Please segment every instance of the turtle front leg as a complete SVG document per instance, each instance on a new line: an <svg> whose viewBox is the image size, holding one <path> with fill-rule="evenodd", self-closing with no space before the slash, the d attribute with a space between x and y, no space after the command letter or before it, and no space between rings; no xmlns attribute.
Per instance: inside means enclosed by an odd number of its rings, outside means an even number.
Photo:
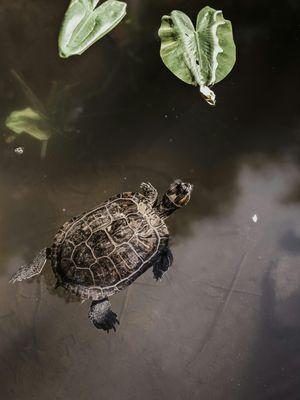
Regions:
<svg viewBox="0 0 300 400"><path fill-rule="evenodd" d="M145 197L147 197L152 205L153 206L155 206L157 202L158 198L158 191L154 188L150 182L147 183L143 182L140 186L142 192Z"/></svg>
<svg viewBox="0 0 300 400"><path fill-rule="evenodd" d="M30 264L28 264L21 266L11 278L9 282L11 283L15 283L15 282L24 280L29 279L41 273L42 270L46 262L49 257L51 250L47 248L44 248L38 253Z"/></svg>
<svg viewBox="0 0 300 400"><path fill-rule="evenodd" d="M120 323L117 318L117 314L111 310L111 304L107 298L99 301L94 301L92 302L88 316L94 325L97 329L102 329L108 333L112 329L116 331L115 325Z"/></svg>
<svg viewBox="0 0 300 400"><path fill-rule="evenodd" d="M153 267L153 271L154 277L156 281L161 280L163 276L167 271L172 264L173 262L173 256L169 248L168 247L162 251L161 255L158 259L154 264Z"/></svg>

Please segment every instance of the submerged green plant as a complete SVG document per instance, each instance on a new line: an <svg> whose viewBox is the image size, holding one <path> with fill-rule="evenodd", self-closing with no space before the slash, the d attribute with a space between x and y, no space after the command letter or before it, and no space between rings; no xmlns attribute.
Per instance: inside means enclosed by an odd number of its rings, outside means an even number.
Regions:
<svg viewBox="0 0 300 400"><path fill-rule="evenodd" d="M180 11L172 11L170 15L163 16L161 25L158 33L161 40L161 47L160 54L163 61L167 68L180 79L189 84L199 86L201 94L209 104L215 105L215 93L209 88L226 77L234 66L236 59L236 51L233 36L231 22L223 18L223 13L208 6L202 9L198 14L196 25L196 29L188 16Z"/></svg>
<svg viewBox="0 0 300 400"><path fill-rule="evenodd" d="M7 128L14 132L14 135L9 136L8 143L16 139L17 135L24 133L26 133L38 140L42 141L41 157L44 158L46 154L47 143L51 135L51 128L47 120L48 119L32 109L28 107L24 109L11 112L11 113L6 119L5 124Z"/></svg>
<svg viewBox="0 0 300 400"><path fill-rule="evenodd" d="M20 110L14 110L8 115L5 121L5 125L12 133L7 137L6 141L10 143L17 139L18 136L22 134L27 134L37 140L42 141L41 152L41 156L43 159L46 155L47 146L49 140L54 133L61 133L65 131L70 118L65 109L66 92L71 88L67 86L61 88L55 81L45 104L45 105L41 102L32 90L16 71L12 70L12 73L16 80L20 85L25 95L30 106Z"/></svg>
<svg viewBox="0 0 300 400"><path fill-rule="evenodd" d="M66 12L59 35L59 55L63 58L67 58L73 55L80 55L97 41L108 33L119 24L126 14L126 3L120 1L108 0L97 7L99 0L72 0Z"/></svg>
<svg viewBox="0 0 300 400"><path fill-rule="evenodd" d="M24 93L32 107L27 107L21 110L16 110L11 112L6 119L5 122L6 127L13 132L7 139L9 143L17 139L18 135L25 133L42 142L41 153L41 157L45 158L48 141L53 132L49 119L46 114L46 109L31 89L16 71L12 70L12 74L21 87Z"/></svg>

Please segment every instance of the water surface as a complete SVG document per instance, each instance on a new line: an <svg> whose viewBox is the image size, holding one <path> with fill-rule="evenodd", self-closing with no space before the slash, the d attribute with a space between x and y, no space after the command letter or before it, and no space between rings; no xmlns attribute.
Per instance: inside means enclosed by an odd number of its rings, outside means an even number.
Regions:
<svg viewBox="0 0 300 400"><path fill-rule="evenodd" d="M223 9L225 17L232 19L238 51L238 62L231 74L216 87L217 105L214 109L203 102L195 89L178 81L162 64L158 55L159 45L156 34L161 15L176 7L194 17L201 5L198 1L129 1L129 18L110 35L96 44L82 56L63 60L58 58L56 44L58 29L68 2L57 0L46 2L39 0L2 0L0 4L0 39L2 54L0 65L0 119L2 128L0 184L1 252L0 282L1 294L0 319L0 371L2 397L8 400L47 399L200 399L218 400L253 399L298 399L300 386L299 373L300 321L295 312L299 304L300 271L296 267L300 265L299 92L299 32L300 8L297 1L288 1L282 7L266 1L212 1L211 6ZM192 181L195 186L192 200L188 207L171 217L168 223L172 235L171 246L176 261L162 283L155 283L150 270L127 290L112 299L113 308L119 315L121 323L117 333L105 334L94 329L87 319L88 303L82 304L59 290L53 290L54 278L49 264L39 279L11 286L7 280L20 264L29 261L39 249L50 243L58 227L67 219L121 191L137 190L141 181L151 181L162 194L173 179L178 177ZM11 69L17 71L42 101L46 102L55 86L62 89L54 114L59 128L49 141L46 159L40 159L40 143L25 135L12 144L6 143L8 132L3 121L10 112L30 105L11 73ZM24 146L24 153L20 156L13 151L18 146ZM291 273L294 279L284 280Z"/></svg>

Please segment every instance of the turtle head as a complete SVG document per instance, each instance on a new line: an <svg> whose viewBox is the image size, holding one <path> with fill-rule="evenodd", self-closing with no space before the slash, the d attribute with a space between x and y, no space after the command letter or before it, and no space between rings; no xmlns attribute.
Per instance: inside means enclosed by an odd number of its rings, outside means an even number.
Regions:
<svg viewBox="0 0 300 400"><path fill-rule="evenodd" d="M189 183L184 182L179 179L176 179L170 186L168 190L165 195L166 198L173 204L178 208L180 208L186 205L187 205L190 200L192 191L193 190L193 186Z"/></svg>
<svg viewBox="0 0 300 400"><path fill-rule="evenodd" d="M179 178L172 183L167 191L164 195L161 201L158 205L159 214L164 218L168 217L172 213L176 210L185 206L190 201L191 195L193 189L193 185L189 183L181 181Z"/></svg>

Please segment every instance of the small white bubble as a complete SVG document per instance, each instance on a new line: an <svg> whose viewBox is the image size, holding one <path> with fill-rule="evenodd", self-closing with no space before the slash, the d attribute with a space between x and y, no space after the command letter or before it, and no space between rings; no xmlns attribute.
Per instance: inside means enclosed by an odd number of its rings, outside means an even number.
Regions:
<svg viewBox="0 0 300 400"><path fill-rule="evenodd" d="M256 223L258 222L258 217L255 213L252 217L253 222Z"/></svg>
<svg viewBox="0 0 300 400"><path fill-rule="evenodd" d="M24 152L24 148L23 146L19 146L20 147L16 147L14 150L15 153L19 155L22 155Z"/></svg>
<svg viewBox="0 0 300 400"><path fill-rule="evenodd" d="M66 212L66 208L64 208L63 207L62 212Z"/></svg>
<svg viewBox="0 0 300 400"><path fill-rule="evenodd" d="M167 120L168 116L167 113L166 115L165 113L164 118L166 118Z"/></svg>

